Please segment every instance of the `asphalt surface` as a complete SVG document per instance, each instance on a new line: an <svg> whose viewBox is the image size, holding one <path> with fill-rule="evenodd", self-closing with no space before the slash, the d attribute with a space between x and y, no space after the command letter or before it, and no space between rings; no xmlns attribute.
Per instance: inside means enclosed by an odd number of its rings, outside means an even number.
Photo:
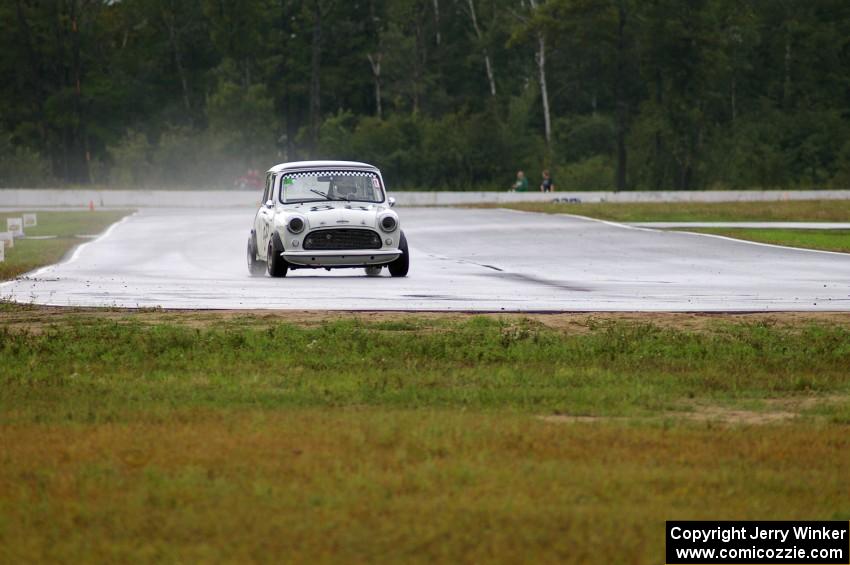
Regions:
<svg viewBox="0 0 850 565"><path fill-rule="evenodd" d="M299 270L282 279L249 276L245 264L245 243L253 218L254 210L143 210L110 228L102 237L78 248L65 262L36 271L21 279L0 285L0 297L21 302L54 305L225 309L434 310L483 311L782 311L850 310L850 255L792 249L737 241L715 236L650 230L577 217L479 209L403 208L398 210L411 247L411 269L408 278L367 277L362 270Z"/></svg>

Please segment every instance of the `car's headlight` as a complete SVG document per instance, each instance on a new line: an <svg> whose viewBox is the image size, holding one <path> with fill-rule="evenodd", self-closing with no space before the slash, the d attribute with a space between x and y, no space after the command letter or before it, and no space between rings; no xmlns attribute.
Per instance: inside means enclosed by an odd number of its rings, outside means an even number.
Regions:
<svg viewBox="0 0 850 565"><path fill-rule="evenodd" d="M391 232L395 230L398 224L397 219L392 215L386 215L379 220L379 224L382 230L386 232Z"/></svg>
<svg viewBox="0 0 850 565"><path fill-rule="evenodd" d="M295 234L299 233L303 231L305 227L305 223L303 219L297 216L289 219L287 223L287 228L290 232Z"/></svg>

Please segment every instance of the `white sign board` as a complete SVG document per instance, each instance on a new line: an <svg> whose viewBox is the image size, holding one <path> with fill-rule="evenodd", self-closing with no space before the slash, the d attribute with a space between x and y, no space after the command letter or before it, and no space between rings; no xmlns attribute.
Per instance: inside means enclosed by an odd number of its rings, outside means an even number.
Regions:
<svg viewBox="0 0 850 565"><path fill-rule="evenodd" d="M0 243L5 249L6 247L10 248L14 247L14 236L11 232L5 231L7 232L0 232Z"/></svg>
<svg viewBox="0 0 850 565"><path fill-rule="evenodd" d="M7 218L7 230L12 233L14 237L24 237L23 226L23 218Z"/></svg>
<svg viewBox="0 0 850 565"><path fill-rule="evenodd" d="M37 227L37 216L34 212L30 214L23 214L23 222L24 228L33 227Z"/></svg>

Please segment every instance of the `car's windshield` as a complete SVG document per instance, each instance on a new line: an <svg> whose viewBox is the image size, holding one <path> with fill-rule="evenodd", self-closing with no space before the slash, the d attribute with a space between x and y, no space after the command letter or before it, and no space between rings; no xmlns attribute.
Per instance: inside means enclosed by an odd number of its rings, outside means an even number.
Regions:
<svg viewBox="0 0 850 565"><path fill-rule="evenodd" d="M284 175L281 182L280 198L281 204L311 201L336 200L350 201L383 202L384 196L379 177L375 173L362 171L341 171L328 170L299 173L289 173Z"/></svg>

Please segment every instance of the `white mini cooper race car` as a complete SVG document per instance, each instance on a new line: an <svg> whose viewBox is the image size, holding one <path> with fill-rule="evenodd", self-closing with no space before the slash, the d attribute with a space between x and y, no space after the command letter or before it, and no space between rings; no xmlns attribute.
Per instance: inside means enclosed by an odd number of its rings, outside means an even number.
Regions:
<svg viewBox="0 0 850 565"><path fill-rule="evenodd" d="M309 161L285 163L273 167L267 172L261 206L257 212L247 245L247 262L250 273L255 276L266 272L273 277L284 277L289 270L304 268L365 268L367 275L377 276L385 265L392 277L405 277L409 268L408 246L396 212L390 209L396 201L386 196L380 171L376 167L363 163L339 161Z"/></svg>

